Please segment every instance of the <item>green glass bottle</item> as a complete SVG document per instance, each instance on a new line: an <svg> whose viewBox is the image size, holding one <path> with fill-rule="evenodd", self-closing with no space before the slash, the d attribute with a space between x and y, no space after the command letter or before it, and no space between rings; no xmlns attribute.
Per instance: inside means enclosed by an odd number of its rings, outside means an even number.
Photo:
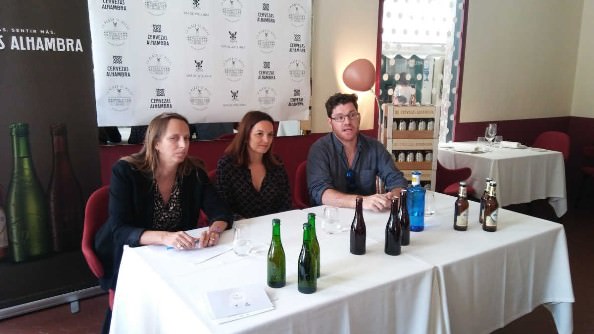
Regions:
<svg viewBox="0 0 594 334"><path fill-rule="evenodd" d="M315 224L316 220L316 216L315 213L308 213L308 222L311 226L312 250L315 257L316 267L316 274L319 279L320 276L320 250L319 243L317 237Z"/></svg>
<svg viewBox="0 0 594 334"><path fill-rule="evenodd" d="M269 287L276 288L280 288L286 286L286 270L285 253L282 245L280 233L280 219L272 219L272 238L268 253L267 264L267 281Z"/></svg>
<svg viewBox="0 0 594 334"><path fill-rule="evenodd" d="M30 152L28 133L28 123L14 123L9 126L13 155L13 169L7 195L6 212L9 229L9 237L11 258L15 262L21 262L50 253L51 247L48 219L48 211L46 198L35 172L33 161Z"/></svg>
<svg viewBox="0 0 594 334"><path fill-rule="evenodd" d="M52 233L53 249L56 252L69 251L80 249L84 215L83 214L84 207L80 187L73 170L69 156L67 142L67 132L65 124L61 123L50 126L52 138L53 148L53 167L48 188L50 224Z"/></svg>
<svg viewBox="0 0 594 334"><path fill-rule="evenodd" d="M305 223L303 226L303 245L298 260L298 268L297 272L298 280L298 291L302 293L309 294L315 292L317 288L317 277L315 269L315 259L312 251L311 228L310 223Z"/></svg>

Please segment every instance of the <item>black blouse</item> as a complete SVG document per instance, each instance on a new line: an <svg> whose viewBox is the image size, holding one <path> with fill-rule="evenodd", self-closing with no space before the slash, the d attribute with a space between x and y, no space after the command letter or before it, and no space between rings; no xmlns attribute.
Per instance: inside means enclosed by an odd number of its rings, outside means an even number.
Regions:
<svg viewBox="0 0 594 334"><path fill-rule="evenodd" d="M216 172L216 183L219 194L227 203L235 215L244 218L250 218L285 211L291 209L291 205L290 188L287 174L283 164L270 166L266 166L266 174L259 192L253 185L250 170L246 167L242 167L235 165L231 156L225 155L218 162ZM280 158L276 157L279 162Z"/></svg>

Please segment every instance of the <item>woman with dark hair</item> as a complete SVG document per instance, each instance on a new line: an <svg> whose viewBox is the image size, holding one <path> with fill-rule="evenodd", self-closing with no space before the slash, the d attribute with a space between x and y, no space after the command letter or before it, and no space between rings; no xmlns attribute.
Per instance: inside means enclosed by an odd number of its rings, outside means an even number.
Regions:
<svg viewBox="0 0 594 334"><path fill-rule="evenodd" d="M166 245L181 250L212 246L218 243L220 233L232 225L232 213L220 198L198 159L188 156L190 136L189 124L186 118L176 113L163 113L154 118L148 126L142 149L137 153L124 157L113 165L110 185L109 206L109 219L96 234L95 249L105 267L105 276L100 282L104 289L115 288L124 244L133 247L145 245ZM200 238L195 238L183 231L196 228L201 209L209 216L210 226L208 232L204 232Z"/></svg>
<svg viewBox="0 0 594 334"><path fill-rule="evenodd" d="M280 158L272 153L272 146L274 135L273 119L270 115L259 111L250 111L244 115L238 127L238 132L225 151L225 155L218 161L216 172L217 185L220 196L226 201L237 218L247 218L285 211L291 209L291 201L288 177Z"/></svg>

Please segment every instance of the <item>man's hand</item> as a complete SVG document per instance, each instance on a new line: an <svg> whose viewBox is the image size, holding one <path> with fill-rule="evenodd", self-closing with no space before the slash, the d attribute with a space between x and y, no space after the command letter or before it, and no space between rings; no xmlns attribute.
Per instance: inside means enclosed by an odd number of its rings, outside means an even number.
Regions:
<svg viewBox="0 0 594 334"><path fill-rule="evenodd" d="M391 193L389 197L387 194L376 194L363 197L363 208L368 210L377 211L375 212L384 211L390 208L391 204L390 200L391 196Z"/></svg>

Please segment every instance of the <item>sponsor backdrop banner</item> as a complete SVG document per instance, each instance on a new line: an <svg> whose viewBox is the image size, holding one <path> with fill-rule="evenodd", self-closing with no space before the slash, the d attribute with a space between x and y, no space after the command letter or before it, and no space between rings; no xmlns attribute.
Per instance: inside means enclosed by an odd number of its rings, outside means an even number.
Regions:
<svg viewBox="0 0 594 334"><path fill-rule="evenodd" d="M80 250L84 205L89 194L100 185L99 157L92 68L91 45L87 4L78 0L44 1L34 0L2 0L0 12L0 162L0 270L0 318L5 317L9 309L43 299L70 294L97 285L97 281L90 272Z"/></svg>
<svg viewBox="0 0 594 334"><path fill-rule="evenodd" d="M301 120L307 118L310 96L311 0L178 0L174 1L160 0L131 1L127 0L88 1L93 51L97 121L100 126L127 126L147 124L157 113L174 111L185 115L191 123L238 121L248 110L262 110L272 115L275 120Z"/></svg>

